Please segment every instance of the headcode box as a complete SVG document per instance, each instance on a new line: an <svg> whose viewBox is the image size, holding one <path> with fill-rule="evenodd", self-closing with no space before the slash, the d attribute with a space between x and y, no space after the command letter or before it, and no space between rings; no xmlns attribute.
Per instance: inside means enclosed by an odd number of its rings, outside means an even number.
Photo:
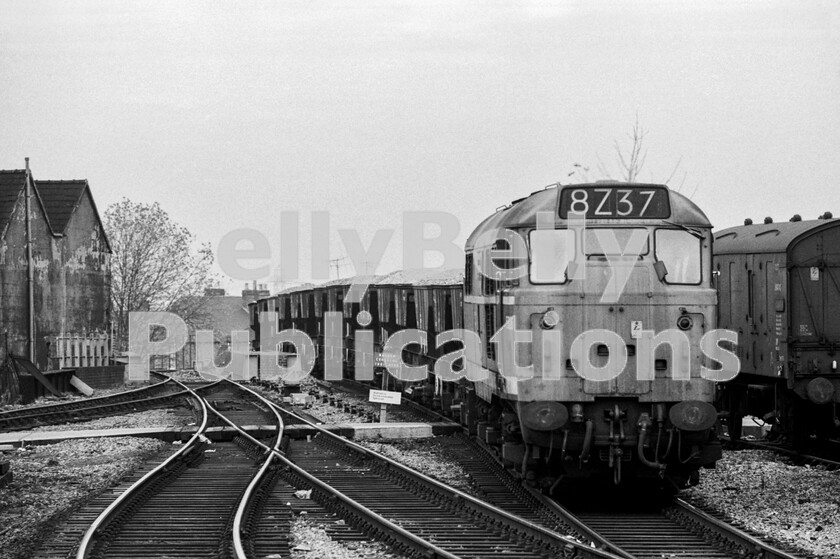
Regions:
<svg viewBox="0 0 840 559"><path fill-rule="evenodd" d="M380 390L370 390L369 399L370 402L375 403L392 404L399 405L401 402L401 392L396 392Z"/></svg>

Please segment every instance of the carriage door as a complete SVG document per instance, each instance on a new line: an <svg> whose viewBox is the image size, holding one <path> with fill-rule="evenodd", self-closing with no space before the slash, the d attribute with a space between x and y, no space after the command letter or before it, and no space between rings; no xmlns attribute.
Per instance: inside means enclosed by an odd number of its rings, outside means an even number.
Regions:
<svg viewBox="0 0 840 559"><path fill-rule="evenodd" d="M790 333L796 345L820 345L840 343L840 313L836 313L840 305L840 222L835 222L833 227L823 228L812 234L795 242L790 249L789 266L790 316Z"/></svg>

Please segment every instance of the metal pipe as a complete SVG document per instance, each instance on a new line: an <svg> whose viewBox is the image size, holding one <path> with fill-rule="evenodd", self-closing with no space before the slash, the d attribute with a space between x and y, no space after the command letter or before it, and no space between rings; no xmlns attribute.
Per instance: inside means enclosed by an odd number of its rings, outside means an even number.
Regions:
<svg viewBox="0 0 840 559"><path fill-rule="evenodd" d="M570 430L566 429L564 430L563 431L563 440L561 450L561 461L565 461L566 457L567 443L568 439L569 431Z"/></svg>
<svg viewBox="0 0 840 559"><path fill-rule="evenodd" d="M621 482L621 461L622 451L620 447L614 449L616 461L614 467L614 484L618 486Z"/></svg>
<svg viewBox="0 0 840 559"><path fill-rule="evenodd" d="M667 458L670 454L673 447L674 433L674 428L670 428L672 429L669 429L669 437L668 442L665 453L662 457ZM656 458L659 459L658 455Z"/></svg>
<svg viewBox="0 0 840 559"><path fill-rule="evenodd" d="M682 430L678 430L678 439L677 458L682 464L686 464L693 459L700 455L699 453L693 450L692 450L687 458L684 461L681 456L682 450Z"/></svg>
<svg viewBox="0 0 840 559"><path fill-rule="evenodd" d="M525 445L525 450L522 461L521 466L521 472L524 480L526 477L528 460L532 450L532 445L527 443Z"/></svg>
<svg viewBox="0 0 840 559"><path fill-rule="evenodd" d="M581 464L588 462L592 441L594 428L594 424L592 420L588 419L585 425L585 436L583 445L581 453L579 459Z"/></svg>
<svg viewBox="0 0 840 559"><path fill-rule="evenodd" d="M28 314L28 328L27 341L28 357L31 363L35 363L35 349L34 345L35 335L34 287L34 271L32 249L32 237L30 213L31 203L31 172L29 166L29 158L25 157L25 187L26 189L25 204L26 247L27 269Z"/></svg>
<svg viewBox="0 0 840 559"><path fill-rule="evenodd" d="M647 459L644 453L644 445L646 441L650 425L650 421L640 421L639 425L640 430L637 447L637 452L639 459L644 465L654 469L664 470L666 467L665 465L655 461L651 461Z"/></svg>
<svg viewBox="0 0 840 559"><path fill-rule="evenodd" d="M659 459L659 453L663 428L661 421L657 425L657 435L655 448L654 455L654 459L657 460Z"/></svg>

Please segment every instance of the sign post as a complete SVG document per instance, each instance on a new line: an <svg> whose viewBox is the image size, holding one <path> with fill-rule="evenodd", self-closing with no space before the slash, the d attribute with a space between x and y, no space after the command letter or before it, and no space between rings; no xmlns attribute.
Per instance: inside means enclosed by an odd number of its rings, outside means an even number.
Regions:
<svg viewBox="0 0 840 559"><path fill-rule="evenodd" d="M383 390L375 390L371 389L369 395L369 401L372 403L381 403L380 419L380 423L386 422L386 408L387 404L392 404L399 405L401 402L401 393Z"/></svg>

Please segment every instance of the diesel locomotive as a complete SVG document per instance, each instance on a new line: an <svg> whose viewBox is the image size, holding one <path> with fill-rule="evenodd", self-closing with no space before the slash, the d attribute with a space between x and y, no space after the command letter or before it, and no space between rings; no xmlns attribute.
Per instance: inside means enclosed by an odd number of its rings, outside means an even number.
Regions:
<svg viewBox="0 0 840 559"><path fill-rule="evenodd" d="M716 327L717 294L712 282L712 232L708 218L693 202L663 185L602 182L590 184L548 186L499 210L479 225L466 242L464 271L405 270L382 276L338 280L321 285L291 288L250 305L255 349L281 349L286 357L300 349L277 345L265 332L265 313L275 313L277 331L296 328L313 340L311 359L317 372L339 357L347 375L382 386L382 372L396 361L426 372L410 381L389 381L456 419L487 444L496 446L506 463L547 486L582 478L608 479L617 484L637 477L668 480L678 487L697 481L700 467L713 467L721 452L715 433L715 371L722 367L703 342ZM387 351L389 338L406 329L421 331L393 352ZM351 283L369 284L361 300L352 302L347 298ZM340 311L341 323L326 324L326 316Z"/></svg>

